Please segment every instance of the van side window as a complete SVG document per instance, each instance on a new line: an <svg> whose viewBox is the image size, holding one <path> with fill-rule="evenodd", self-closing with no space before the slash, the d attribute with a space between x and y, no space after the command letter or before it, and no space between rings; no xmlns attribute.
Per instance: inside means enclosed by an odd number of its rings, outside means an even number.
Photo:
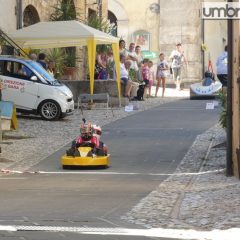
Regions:
<svg viewBox="0 0 240 240"><path fill-rule="evenodd" d="M4 73L3 75L12 77L17 78L28 80L34 75L33 73L28 67L21 63L12 61L5 61L4 66Z"/></svg>

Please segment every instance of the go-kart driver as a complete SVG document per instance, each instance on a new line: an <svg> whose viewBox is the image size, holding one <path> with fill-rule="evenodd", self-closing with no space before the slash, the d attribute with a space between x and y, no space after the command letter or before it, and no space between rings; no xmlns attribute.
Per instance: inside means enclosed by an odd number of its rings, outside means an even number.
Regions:
<svg viewBox="0 0 240 240"><path fill-rule="evenodd" d="M74 156L75 156L79 155L77 149L80 147L88 146L92 148L92 154L95 155L103 156L107 155L108 150L106 145L104 143L100 141L101 129L99 126L93 125L90 123L86 124L84 120L84 123L81 124L80 129L80 134L81 134L76 140L72 142L72 148L67 151L67 155Z"/></svg>

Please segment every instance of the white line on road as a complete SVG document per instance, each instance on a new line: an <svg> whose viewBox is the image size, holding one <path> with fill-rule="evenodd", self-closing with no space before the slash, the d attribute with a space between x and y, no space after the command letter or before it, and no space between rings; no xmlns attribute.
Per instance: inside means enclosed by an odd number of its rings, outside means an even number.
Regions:
<svg viewBox="0 0 240 240"><path fill-rule="evenodd" d="M223 230L201 231L194 230L174 229L153 228L151 229L139 229L117 228L105 228L83 227L75 227L53 226L25 226L17 225L9 226L0 225L0 231L33 231L56 232L72 232L82 234L86 234L91 235L89 234L100 235L109 235L132 236L136 236L155 237L181 239L188 240L204 240L202 239L209 240L238 240L240 233L240 228L235 228Z"/></svg>
<svg viewBox="0 0 240 240"><path fill-rule="evenodd" d="M28 179L26 177L0 177L0 180L21 180Z"/></svg>
<svg viewBox="0 0 240 240"><path fill-rule="evenodd" d="M210 171L195 172L175 173L170 174L166 173L145 173L125 172L121 172L93 171L25 171L9 170L1 169L0 172L5 173L5 172L9 174L9 173L24 174L54 174L59 175L64 174L75 175L79 174L80 175L124 175L132 175L151 176L181 176L196 175L200 175L218 173L222 172L226 169L221 169Z"/></svg>

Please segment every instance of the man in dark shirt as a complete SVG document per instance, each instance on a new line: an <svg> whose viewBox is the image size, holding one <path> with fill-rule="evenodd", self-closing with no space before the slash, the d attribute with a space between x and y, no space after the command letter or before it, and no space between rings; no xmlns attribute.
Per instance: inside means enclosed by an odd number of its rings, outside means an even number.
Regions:
<svg viewBox="0 0 240 240"><path fill-rule="evenodd" d="M41 64L42 67L46 70L47 70L47 65L45 61L46 55L43 53L39 53L37 62L40 64Z"/></svg>

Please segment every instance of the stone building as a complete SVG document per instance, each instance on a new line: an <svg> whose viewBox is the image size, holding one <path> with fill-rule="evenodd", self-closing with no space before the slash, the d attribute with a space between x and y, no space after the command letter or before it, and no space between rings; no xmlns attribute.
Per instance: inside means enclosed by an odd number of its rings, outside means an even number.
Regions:
<svg viewBox="0 0 240 240"><path fill-rule="evenodd" d="M145 36L147 44L143 45L145 49L159 53L164 52L166 56L169 56L171 52L175 47L176 42L182 42L184 48L185 54L189 64L188 69L184 68L183 80L187 86L192 82L198 81L202 79L203 72L207 69L209 56L213 64L214 70L217 56L222 52L226 43L227 36L227 26L226 21L219 21L203 20L201 17L201 4L204 0L158 0L154 1L150 0L133 1L125 0L108 0L108 9L116 17L118 28L118 36L126 40L128 44L133 41L136 41L137 36L141 35ZM203 43L207 46L207 50L203 51L201 47ZM171 78L169 78L167 82L171 83Z"/></svg>
<svg viewBox="0 0 240 240"><path fill-rule="evenodd" d="M3 31L7 33L23 27L26 27L41 21L49 21L50 16L54 11L54 6L61 1L57 0L10 0L6 1L4 0L0 0L0 6L1 4L0 12L1 16L0 27ZM107 0L98 1L94 0L70 0L73 2L78 19L83 22L87 22L88 18L91 14L101 14L102 18L107 18ZM86 67L84 67L85 59L84 61L85 52L84 48L78 48L77 51L80 60L77 62L78 72L78 78L83 79L86 75Z"/></svg>
<svg viewBox="0 0 240 240"><path fill-rule="evenodd" d="M100 13L104 18L108 18L117 25L116 33L118 37L125 39L127 43L134 42L141 45L144 50L152 51L158 54L163 51L168 59L170 53L175 47L175 42L182 42L185 53L189 63L188 68L185 67L183 73L183 80L186 85L201 80L203 74L207 67L210 58L215 68L216 58L223 49L227 38L227 28L226 21L219 21L203 20L201 17L201 3L205 0L154 0L143 0L139 1L129 0L72 0L81 21L86 22L90 15ZM1 7L0 12L1 19L0 26L3 30L7 32L36 23L40 21L48 21L50 16L54 9L53 7L59 0L0 0ZM79 64L80 73L79 77L81 80L85 76L83 63L84 59L82 58ZM200 46L204 43L207 47L207 51L203 51ZM78 55L85 56L81 48ZM169 77L167 82L171 83L171 77ZM157 63L157 58L153 60ZM225 0L217 0L217 2Z"/></svg>

